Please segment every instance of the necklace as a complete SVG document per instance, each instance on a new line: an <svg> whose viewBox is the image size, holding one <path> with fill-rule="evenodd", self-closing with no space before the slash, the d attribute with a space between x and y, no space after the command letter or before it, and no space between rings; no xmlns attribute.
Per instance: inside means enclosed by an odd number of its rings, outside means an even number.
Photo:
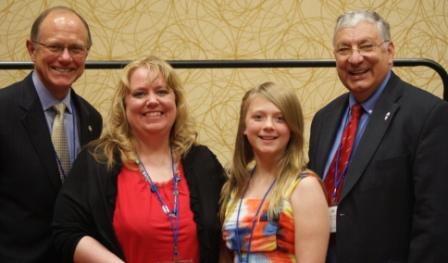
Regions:
<svg viewBox="0 0 448 263"><path fill-rule="evenodd" d="M247 255L246 260L243 260L242 254L241 251L242 244L241 243L239 231L239 219L242 202L244 198L245 194L247 190L247 187L240 199L238 208L237 212L236 225L236 234L237 250L239 261L240 262L249 262L250 253L253 234L254 229L258 218L259 213L265 201L267 196L272 189L274 184L275 184L277 178L275 178L263 196L263 197L257 209L252 221L251 227L249 230L249 237L248 242Z"/></svg>
<svg viewBox="0 0 448 263"><path fill-rule="evenodd" d="M140 172L144 177L149 184L150 191L155 194L161 206L162 211L168 218L173 235L173 254L174 262L178 262L179 260L178 242L179 226L179 219L178 202L179 196L178 186L180 178L175 171L175 167L174 160L172 155L172 151L170 151L172 168L173 182L173 189L174 203L173 210L170 210L166 202L161 195L156 184L154 183L144 165L141 161L139 157L137 157L136 164L138 165Z"/></svg>

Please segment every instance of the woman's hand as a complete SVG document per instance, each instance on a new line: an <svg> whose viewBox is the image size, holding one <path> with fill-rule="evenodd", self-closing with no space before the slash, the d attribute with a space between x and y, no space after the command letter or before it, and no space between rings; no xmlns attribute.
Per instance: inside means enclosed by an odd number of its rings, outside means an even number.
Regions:
<svg viewBox="0 0 448 263"><path fill-rule="evenodd" d="M75 249L74 256L74 263L123 263L125 262L111 252L105 247L95 239L89 236L85 236L80 239Z"/></svg>

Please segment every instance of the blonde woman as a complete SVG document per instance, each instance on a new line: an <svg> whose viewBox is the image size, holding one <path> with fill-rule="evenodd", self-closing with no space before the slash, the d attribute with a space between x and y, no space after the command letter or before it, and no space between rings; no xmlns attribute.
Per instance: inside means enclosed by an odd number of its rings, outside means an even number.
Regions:
<svg viewBox="0 0 448 263"><path fill-rule="evenodd" d="M321 184L317 176L311 170L306 170L303 153L304 138L303 133L304 125L302 111L297 97L293 90L268 82L248 91L243 98L241 108L232 166L229 170L229 178L223 189L221 214L223 222L223 237L227 250L235 262L324 262L329 235L329 218L327 204Z"/></svg>
<svg viewBox="0 0 448 263"><path fill-rule="evenodd" d="M112 105L111 116L105 133L85 151L81 153L57 200L53 225L56 246L63 256L62 262L125 262L132 263L165 262L214 262L218 261L220 233L218 214L219 193L223 183L223 170L215 156L208 148L195 144L196 135L186 109L184 92L176 74L169 64L155 57L150 57L132 62L125 68Z"/></svg>

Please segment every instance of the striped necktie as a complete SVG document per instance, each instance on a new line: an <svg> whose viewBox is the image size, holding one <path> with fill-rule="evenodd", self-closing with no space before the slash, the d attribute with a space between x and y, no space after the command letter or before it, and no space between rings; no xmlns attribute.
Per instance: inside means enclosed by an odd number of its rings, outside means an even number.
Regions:
<svg viewBox="0 0 448 263"><path fill-rule="evenodd" d="M359 104L354 104L352 107L350 120L344 129L340 146L335 154L330 166L328 173L324 180L324 185L326 190L327 196L331 206L338 204L340 199L340 195L345 177L346 169L348 168L349 162L353 148L353 145L355 140L360 117L362 113L362 106Z"/></svg>

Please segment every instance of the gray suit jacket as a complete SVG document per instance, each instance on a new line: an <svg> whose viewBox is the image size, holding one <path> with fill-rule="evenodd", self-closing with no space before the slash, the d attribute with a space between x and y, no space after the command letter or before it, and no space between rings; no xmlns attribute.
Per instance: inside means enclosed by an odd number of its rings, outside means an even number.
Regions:
<svg viewBox="0 0 448 263"><path fill-rule="evenodd" d="M43 262L47 263L56 262L55 252L52 248L51 233L51 225L54 203L61 184L50 134L42 108L30 74L25 79L10 86L0 90L0 262ZM102 119L99 113L86 101L72 92L72 96L77 113L80 140L81 146L99 136L102 128Z"/></svg>
<svg viewBox="0 0 448 263"><path fill-rule="evenodd" d="M399 79L394 73L376 105L346 174L337 213L336 256L339 262L448 262L448 103ZM344 111L348 102L348 94L343 94L317 113L312 122L309 153L310 162L308 166L322 176L325 165Z"/></svg>

